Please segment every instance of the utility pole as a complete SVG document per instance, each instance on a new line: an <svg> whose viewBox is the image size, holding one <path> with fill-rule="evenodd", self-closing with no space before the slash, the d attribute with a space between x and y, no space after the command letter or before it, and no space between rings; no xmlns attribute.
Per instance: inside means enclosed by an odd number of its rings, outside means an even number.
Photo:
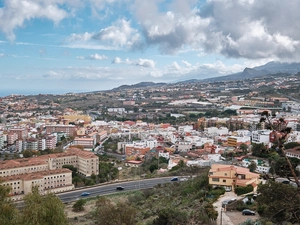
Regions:
<svg viewBox="0 0 300 225"><path fill-rule="evenodd" d="M221 207L220 216L220 225L222 225L222 212L223 212Z"/></svg>

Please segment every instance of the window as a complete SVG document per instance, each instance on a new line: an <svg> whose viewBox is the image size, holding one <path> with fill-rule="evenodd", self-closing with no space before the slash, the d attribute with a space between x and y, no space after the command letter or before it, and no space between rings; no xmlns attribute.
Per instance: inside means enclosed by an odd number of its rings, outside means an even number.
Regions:
<svg viewBox="0 0 300 225"><path fill-rule="evenodd" d="M213 175L213 172L209 172L209 175Z"/></svg>
<svg viewBox="0 0 300 225"><path fill-rule="evenodd" d="M224 180L222 181L226 183L226 180Z"/></svg>
<svg viewBox="0 0 300 225"><path fill-rule="evenodd" d="M212 181L219 182L219 178L212 178Z"/></svg>
<svg viewBox="0 0 300 225"><path fill-rule="evenodd" d="M225 176L227 176L227 173L225 173Z"/></svg>

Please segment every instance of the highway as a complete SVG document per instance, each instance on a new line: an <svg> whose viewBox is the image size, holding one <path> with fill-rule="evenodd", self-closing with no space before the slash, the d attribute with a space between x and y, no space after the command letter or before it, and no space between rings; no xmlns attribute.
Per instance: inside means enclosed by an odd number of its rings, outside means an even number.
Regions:
<svg viewBox="0 0 300 225"><path fill-rule="evenodd" d="M86 198L100 196L121 192L132 190L136 190L140 189L151 188L158 184L162 184L171 182L171 177L165 177L163 178L143 179L139 180L109 184L101 185L88 188L77 189L73 191L66 192L57 194L57 195L61 200L61 201L65 203L75 201L81 198ZM124 187L124 191L117 191L115 187L120 186ZM87 196L82 196L80 195L84 192L88 192L91 194Z"/></svg>

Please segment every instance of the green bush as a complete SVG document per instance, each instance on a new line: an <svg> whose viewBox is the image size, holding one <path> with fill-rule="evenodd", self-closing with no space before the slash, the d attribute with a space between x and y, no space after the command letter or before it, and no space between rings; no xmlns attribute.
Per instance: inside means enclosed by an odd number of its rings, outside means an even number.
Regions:
<svg viewBox="0 0 300 225"><path fill-rule="evenodd" d="M236 187L235 189L235 193L238 195L240 195L248 193L253 191L253 187L252 185L248 185L245 187Z"/></svg>
<svg viewBox="0 0 300 225"><path fill-rule="evenodd" d="M214 190L209 191L208 195L213 195L215 199L216 198L217 198L225 193L225 189L222 187L217 187L213 189Z"/></svg>

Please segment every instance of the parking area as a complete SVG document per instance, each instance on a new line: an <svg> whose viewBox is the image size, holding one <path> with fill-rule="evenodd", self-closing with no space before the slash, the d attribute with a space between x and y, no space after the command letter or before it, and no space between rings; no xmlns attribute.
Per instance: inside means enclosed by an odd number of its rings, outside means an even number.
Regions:
<svg viewBox="0 0 300 225"><path fill-rule="evenodd" d="M252 220L255 220L259 218L259 215L257 214L253 216L254 215L249 216L251 215L242 215L242 213L238 211L228 211L224 213L229 218L232 223L232 224L237 225L238 225L243 222L247 220L248 218ZM223 223L224 225L226 224L224 223Z"/></svg>
<svg viewBox="0 0 300 225"><path fill-rule="evenodd" d="M241 199L243 197L238 196L233 192L224 192L226 193L222 196L213 204L215 208L218 212L219 213L217 221L217 225L238 225L243 222L247 220L249 218L253 220L255 220L259 218L259 217L257 214L253 216L254 215L242 215L242 212L234 210L232 211L224 211L224 209L222 207L222 203L223 201L235 198L237 199ZM221 212L222 214L222 219L221 216Z"/></svg>

